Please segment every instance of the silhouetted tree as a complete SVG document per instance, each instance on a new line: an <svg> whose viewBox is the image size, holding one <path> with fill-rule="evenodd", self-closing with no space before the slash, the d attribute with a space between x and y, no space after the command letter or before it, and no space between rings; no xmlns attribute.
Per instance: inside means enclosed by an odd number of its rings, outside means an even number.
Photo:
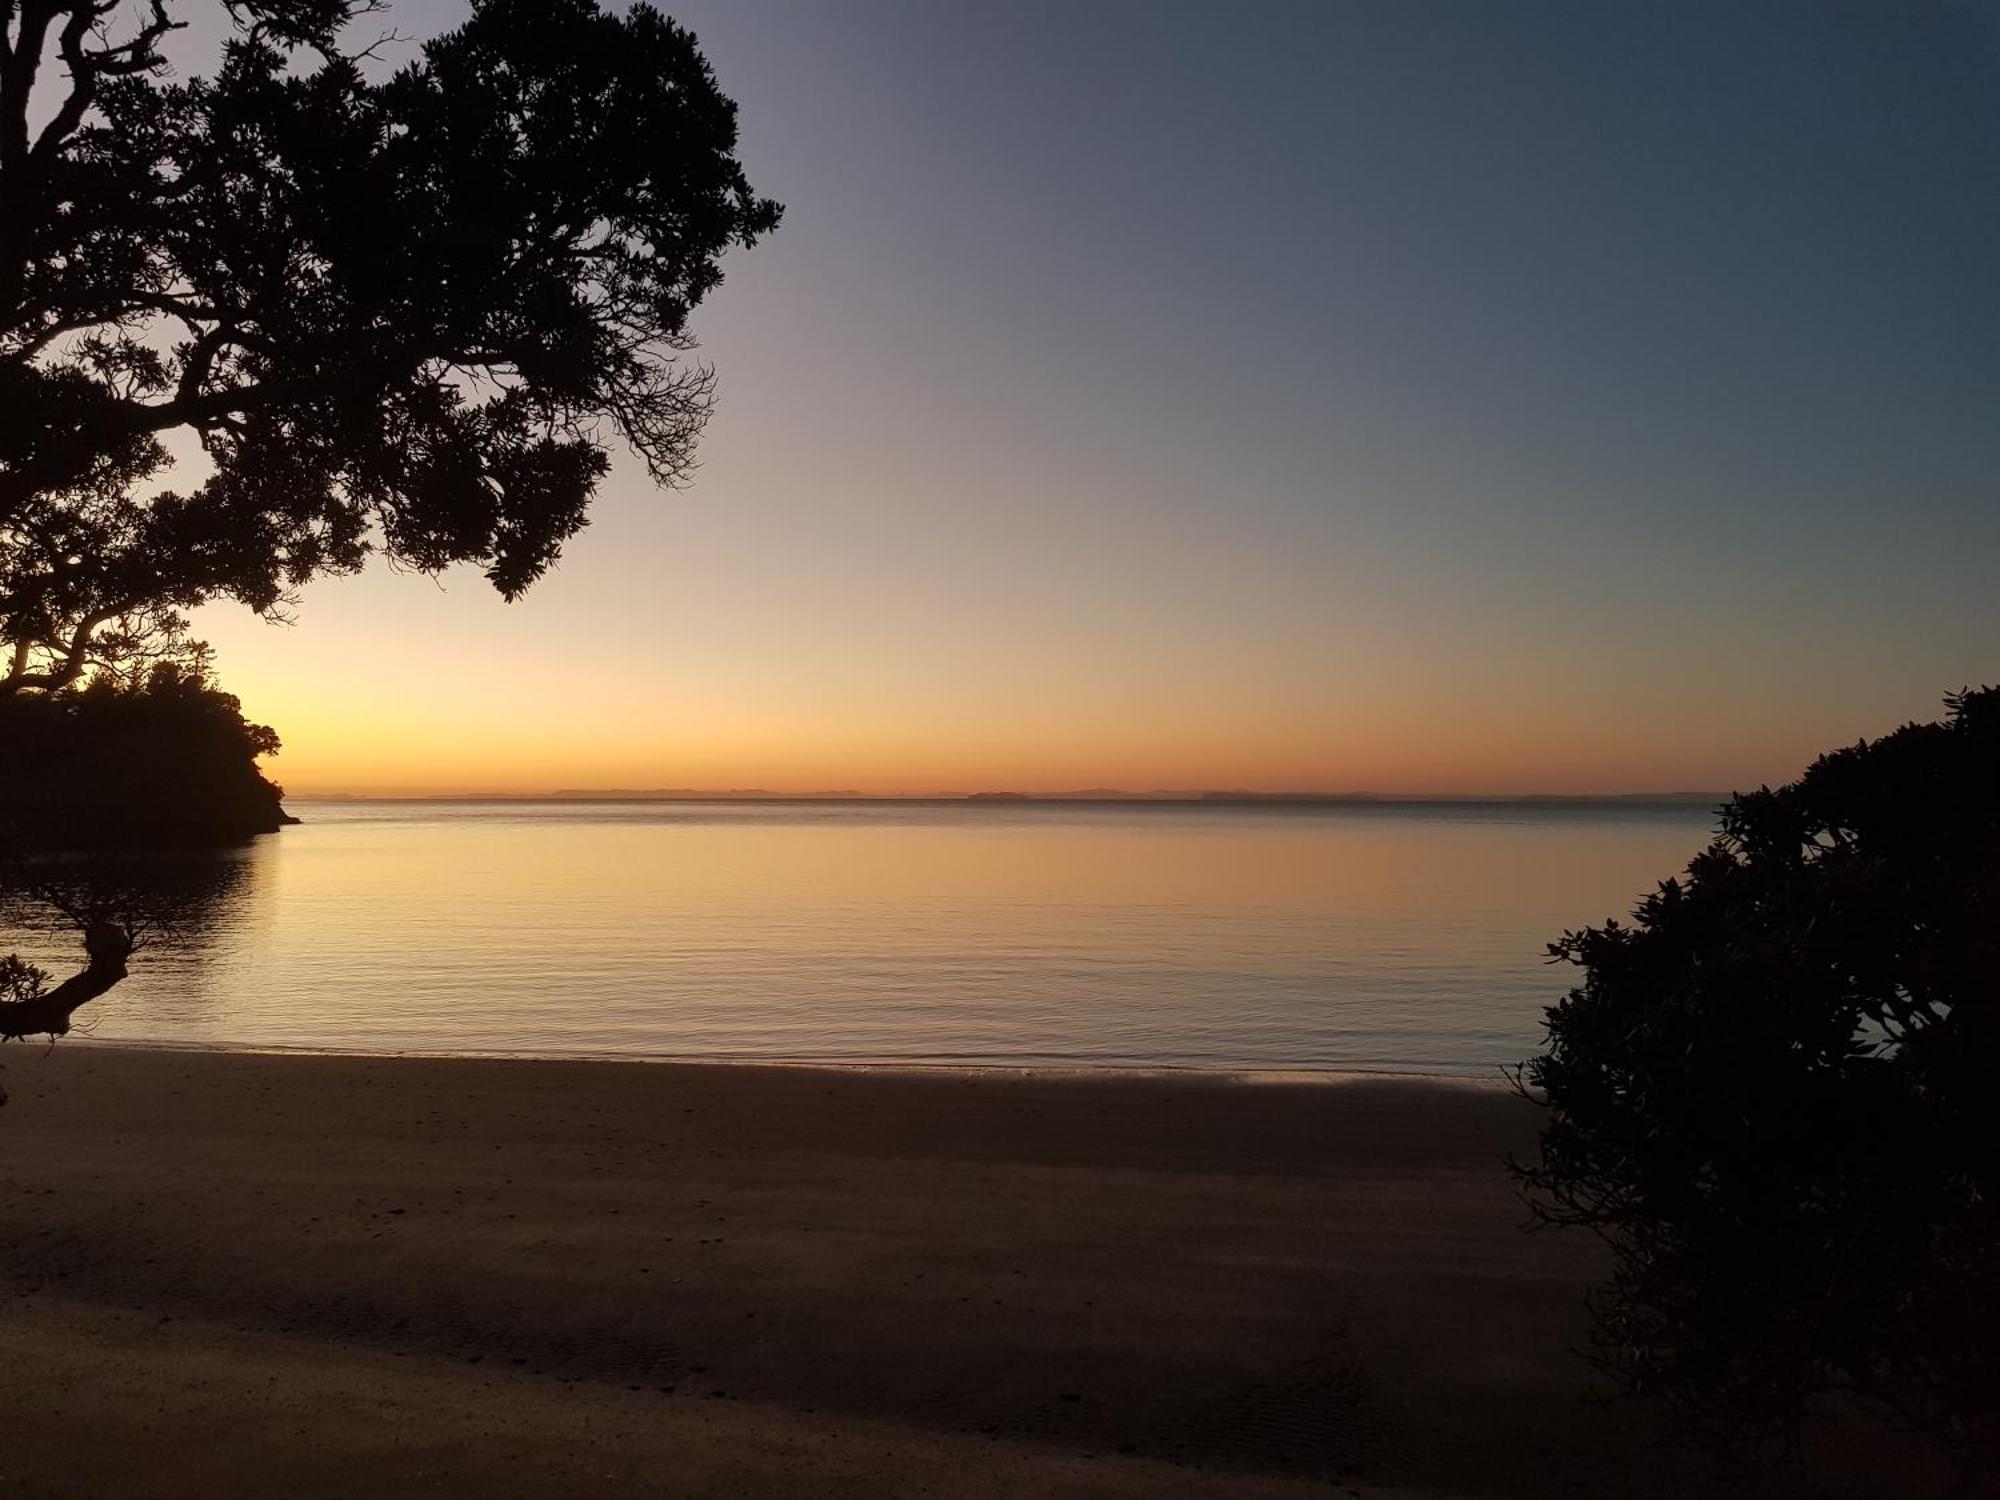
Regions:
<svg viewBox="0 0 2000 1500"><path fill-rule="evenodd" d="M343 38L373 0L223 0L236 28L213 77L170 79L159 47L180 26L181 0L0 0L0 702L65 692L100 668L133 678L150 663L199 666L186 611L228 598L270 615L315 575L357 569L371 553L426 572L470 561L509 599L542 575L575 531L620 439L664 486L684 480L713 394L711 371L690 361L689 313L720 280L719 258L776 226L779 206L753 194L736 159L736 115L689 34L644 3L614 15L589 0L473 0L470 19L388 74ZM86 694L0 730L62 737L130 711ZM92 915L85 976L99 990L123 974L130 936ZM0 992L49 1011L39 981L17 964L0 975ZM4 789L13 823L36 819L38 784L11 778ZM201 457L173 476L167 438ZM77 783L110 794L118 778L84 769Z"/></svg>
<svg viewBox="0 0 2000 1500"><path fill-rule="evenodd" d="M341 38L367 0L232 0L237 29L213 77L170 81L158 48L177 23L174 0L0 0L0 695L69 685L95 662L180 650L188 607L228 598L269 613L315 574L357 568L371 551L424 571L472 561L511 599L538 577L581 525L615 438L630 443L663 485L683 480L713 393L711 372L689 361L688 314L720 278L718 258L775 226L779 207L753 195L735 158L735 113L689 35L646 4L612 15L589 0L474 0L469 21L378 82ZM163 438L177 430L198 441L208 473L148 494L170 464Z"/></svg>
<svg viewBox="0 0 2000 1500"><path fill-rule="evenodd" d="M1943 1445L1968 1485L1994 1470L2000 1446L2000 689L1950 697L1948 717L1822 757L1795 784L1736 797L1724 811L1720 839L1638 907L1634 921L1566 934L1550 954L1584 969L1583 983L1547 1013L1547 1049L1522 1071L1551 1109L1536 1163L1517 1169L1542 1217L1597 1230L1614 1251L1614 1274L1596 1301L1598 1360L1634 1391L1665 1396L1695 1434L1748 1453L1796 1436L1815 1396L1843 1390Z"/></svg>
<svg viewBox="0 0 2000 1500"><path fill-rule="evenodd" d="M10 796L0 806L0 850L63 851L215 845L236 842L285 824L281 789L264 777L256 761L280 749L273 730L244 720L238 700L179 664L161 662L131 683L101 673L87 684L49 694L24 694L0 700L0 786L32 790L32 795Z"/></svg>
<svg viewBox="0 0 2000 1500"><path fill-rule="evenodd" d="M155 662L134 682L101 672L85 686L0 698L0 784L10 791L0 809L0 928L73 928L84 937L84 970L56 985L47 971L14 955L0 956L0 1041L66 1034L76 1010L117 984L143 932L182 924L211 867L132 857L119 851L212 846L241 840L283 825L282 790L262 776L256 760L280 748L271 729L244 721L237 700L175 662Z"/></svg>

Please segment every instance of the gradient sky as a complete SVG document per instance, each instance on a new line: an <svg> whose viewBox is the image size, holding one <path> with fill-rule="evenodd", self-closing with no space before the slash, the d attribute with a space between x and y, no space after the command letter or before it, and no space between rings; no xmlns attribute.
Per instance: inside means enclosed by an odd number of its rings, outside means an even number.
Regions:
<svg viewBox="0 0 2000 1500"><path fill-rule="evenodd" d="M1790 777L1817 751L1935 714L1941 692L2000 673L2000 5L1772 4L768 4L717 0L666 7L694 28L741 112L751 181L788 205L779 234L730 262L696 326L723 386L692 491L662 495L623 463L558 571L510 607L470 573L435 580L380 571L311 588L292 628L205 610L223 682L286 740L272 772L294 792L688 786L919 792L1102 785L1491 792L1727 788ZM386 21L420 39L463 15L445 0L397 0Z"/></svg>

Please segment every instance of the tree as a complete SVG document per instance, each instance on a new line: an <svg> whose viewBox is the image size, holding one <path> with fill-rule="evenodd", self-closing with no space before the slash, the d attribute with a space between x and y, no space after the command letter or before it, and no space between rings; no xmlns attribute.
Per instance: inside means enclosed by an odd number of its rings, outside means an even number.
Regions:
<svg viewBox="0 0 2000 1500"><path fill-rule="evenodd" d="M341 38L368 0L230 0L238 28L214 77L169 82L158 47L178 23L171 0L0 0L0 695L64 687L99 663L181 652L189 607L224 598L269 614L314 575L356 569L371 552L427 572L471 561L510 599L543 573L582 523L615 439L631 444L661 485L684 481L714 391L711 371L689 361L688 315L720 279L719 257L775 227L779 206L753 195L735 158L735 113L689 34L644 3L616 16L585 0L474 0L470 19L380 82ZM170 465L166 437L178 431L199 444L207 474L148 494Z"/></svg>
<svg viewBox="0 0 2000 1500"><path fill-rule="evenodd" d="M245 721L237 698L212 686L203 675L170 662L156 662L138 679L124 682L102 673L86 684L54 693L24 694L0 700L0 785L34 788L33 797L12 799L0 810L0 849L22 852L197 847L235 843L286 824L281 789L264 777L257 760L277 753L280 741L270 728Z"/></svg>
<svg viewBox="0 0 2000 1500"><path fill-rule="evenodd" d="M2000 689L1949 697L1949 716L1821 757L1796 783L1733 798L1716 842L1638 907L1634 922L1567 933L1550 954L1583 968L1583 983L1547 1012L1547 1047L1521 1075L1551 1109L1536 1162L1516 1170L1542 1218L1597 1230L1613 1251L1613 1275L1596 1300L1596 1358L1632 1391L1662 1395L1693 1434L1745 1453L1796 1438L1816 1398L1835 1390L1941 1444L1968 1487L2000 1463L2000 786Z"/></svg>
<svg viewBox="0 0 2000 1500"><path fill-rule="evenodd" d="M375 0L223 0L236 27L214 76L172 81L159 48L179 22L179 0L0 0L0 700L63 694L98 670L134 680L152 663L199 668L186 611L221 599L274 615L314 576L357 569L372 554L424 572L472 562L511 600L542 574L581 525L617 441L634 448L660 485L684 482L714 391L712 372L690 361L689 315L721 279L720 257L774 229L781 209L751 191L736 157L736 115L690 35L645 3L613 15L589 0L473 0L470 19L388 75L343 37ZM101 915L83 920L90 965L62 989L86 1000L123 975L132 935ZM50 1010L41 981L17 963L0 974L14 1023ZM46 728L88 707L68 702L35 722ZM171 475L170 437L197 460ZM37 788L16 780L8 798L23 803Z"/></svg>

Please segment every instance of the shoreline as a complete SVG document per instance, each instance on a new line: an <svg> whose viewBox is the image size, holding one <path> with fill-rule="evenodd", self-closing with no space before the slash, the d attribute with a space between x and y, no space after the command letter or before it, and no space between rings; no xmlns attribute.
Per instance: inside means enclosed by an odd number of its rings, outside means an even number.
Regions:
<svg viewBox="0 0 2000 1500"><path fill-rule="evenodd" d="M1386 1078L1247 1084L1220 1077L267 1054L72 1042L6 1055L11 1100L0 1122L0 1400L38 1420L14 1424L0 1462L0 1496L568 1494L1282 1496L1444 1496L1786 1494L1784 1487L1715 1488L1698 1462L1657 1452L1644 1409L1587 1404L1582 1295L1604 1264L1587 1237L1528 1232L1504 1160L1533 1145L1537 1111L1504 1089Z"/></svg>
<svg viewBox="0 0 2000 1500"><path fill-rule="evenodd" d="M284 1058L336 1058L428 1063L455 1062L617 1064L651 1067L800 1069L862 1074L1183 1080L1265 1085L1331 1086L1379 1080L1513 1091L1502 1069L1496 1065L1491 1078L1478 1074L1395 1068L1091 1062L1080 1061L986 1062L895 1058L859 1059L752 1055L393 1050L118 1038L104 1041L82 1032L61 1041L62 1046L84 1045L94 1050ZM44 1046L30 1040L22 1050ZM9 1056L0 1051L0 1066Z"/></svg>

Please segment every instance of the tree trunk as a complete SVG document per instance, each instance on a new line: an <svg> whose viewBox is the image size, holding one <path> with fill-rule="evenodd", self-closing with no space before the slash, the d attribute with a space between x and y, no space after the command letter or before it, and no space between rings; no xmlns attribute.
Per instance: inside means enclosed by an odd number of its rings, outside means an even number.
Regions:
<svg viewBox="0 0 2000 1500"><path fill-rule="evenodd" d="M89 961L83 970L46 992L21 1001L0 1002L0 1041L43 1035L59 1036L67 1033L75 1010L109 990L127 976L127 961L135 944L127 928L108 920L96 920L85 927L84 944Z"/></svg>

